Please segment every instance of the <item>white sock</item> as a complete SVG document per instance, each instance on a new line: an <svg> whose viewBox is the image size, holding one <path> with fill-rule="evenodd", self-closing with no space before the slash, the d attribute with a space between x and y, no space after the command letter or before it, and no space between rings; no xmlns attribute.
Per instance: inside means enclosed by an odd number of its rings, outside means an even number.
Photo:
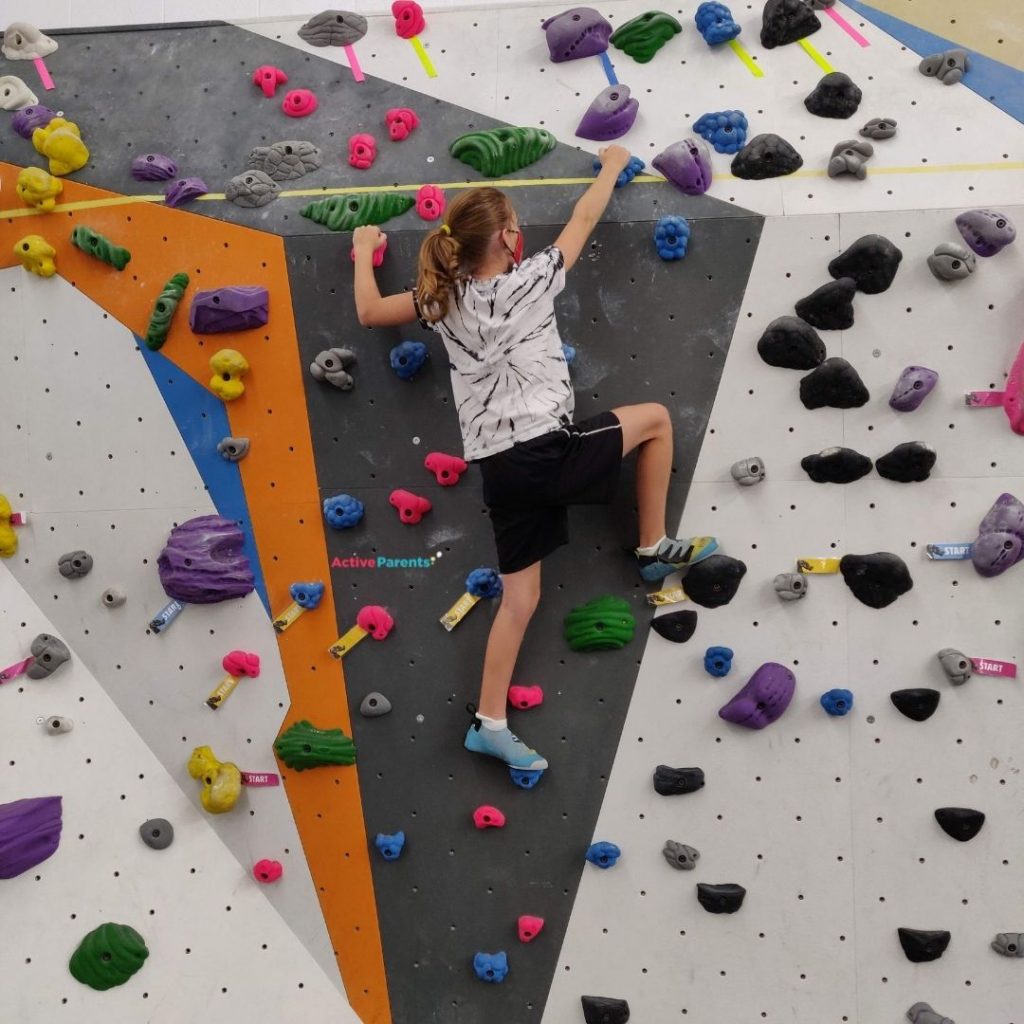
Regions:
<svg viewBox="0 0 1024 1024"><path fill-rule="evenodd" d="M662 543L667 540L667 536L663 535L654 545L643 547L638 547L636 550L637 554L647 556L654 555Z"/></svg>
<svg viewBox="0 0 1024 1024"><path fill-rule="evenodd" d="M507 719L493 719L478 713L477 716L480 720L484 728L493 731L501 731L508 728Z"/></svg>

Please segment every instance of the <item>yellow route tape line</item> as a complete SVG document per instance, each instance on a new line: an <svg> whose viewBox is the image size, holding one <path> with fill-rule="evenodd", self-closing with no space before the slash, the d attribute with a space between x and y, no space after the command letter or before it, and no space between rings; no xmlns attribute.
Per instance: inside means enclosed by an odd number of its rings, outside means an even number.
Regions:
<svg viewBox="0 0 1024 1024"><path fill-rule="evenodd" d="M827 74L831 73L835 70L828 61L805 39L800 39L799 44L813 61Z"/></svg>
<svg viewBox="0 0 1024 1024"><path fill-rule="evenodd" d="M733 38L728 44L735 54L754 76L759 78L764 76L764 72L739 41Z"/></svg>
<svg viewBox="0 0 1024 1024"><path fill-rule="evenodd" d="M409 40L416 53L428 76L432 78L437 77L437 71L432 63L428 54L418 36L414 36Z"/></svg>

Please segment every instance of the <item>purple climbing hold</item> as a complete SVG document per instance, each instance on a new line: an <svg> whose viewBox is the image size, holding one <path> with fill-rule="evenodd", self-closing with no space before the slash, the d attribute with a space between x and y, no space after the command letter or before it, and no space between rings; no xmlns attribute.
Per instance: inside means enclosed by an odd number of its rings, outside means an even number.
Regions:
<svg viewBox="0 0 1024 1024"><path fill-rule="evenodd" d="M249 329L265 325L268 320L268 290L261 286L230 286L210 291L202 291L195 294L191 304L189 321L191 330L198 334L217 333Z"/></svg>
<svg viewBox="0 0 1024 1024"><path fill-rule="evenodd" d="M578 137L599 141L608 141L619 138L630 130L637 116L639 105L637 99L631 98L629 86L619 84L609 86L602 90L588 108L575 132Z"/></svg>
<svg viewBox="0 0 1024 1024"><path fill-rule="evenodd" d="M541 26L545 32L551 60L556 63L580 58L598 55L607 51L613 26L596 10L588 7L578 7L567 10L544 21Z"/></svg>
<svg viewBox="0 0 1024 1024"><path fill-rule="evenodd" d="M687 195L703 195L710 186L712 179L712 171L708 147L701 139L687 138L681 141L674 143L653 159L652 166Z"/></svg>
<svg viewBox="0 0 1024 1024"><path fill-rule="evenodd" d="M1007 245L1011 244L1015 239L1016 234L1014 226L1006 215L998 211L977 209L960 214L955 221L957 227L968 246L979 256L988 257L996 255Z"/></svg>
<svg viewBox="0 0 1024 1024"><path fill-rule="evenodd" d="M243 532L235 522L215 514L193 518L175 527L158 559L158 570L161 582L167 594L178 601L201 604L209 604L247 595L255 588L254 576L244 549L245 538Z"/></svg>
<svg viewBox="0 0 1024 1024"><path fill-rule="evenodd" d="M163 154L151 153L134 158L131 165L131 173L133 178L140 181L159 181L168 180L176 176L178 172L178 166L172 158Z"/></svg>
<svg viewBox="0 0 1024 1024"><path fill-rule="evenodd" d="M57 114L44 105L32 105L18 110L14 115L12 121L12 129L23 138L31 140L33 132L37 128L46 126Z"/></svg>
<svg viewBox="0 0 1024 1024"><path fill-rule="evenodd" d="M13 878L52 856L59 844L62 827L62 802L59 796L22 799L0 805L0 879Z"/></svg>
<svg viewBox="0 0 1024 1024"><path fill-rule="evenodd" d="M788 707L795 690L795 677L791 671L781 664L768 662L758 668L744 687L725 705L718 712L720 717L727 721L753 729L761 729L776 721Z"/></svg>
<svg viewBox="0 0 1024 1024"><path fill-rule="evenodd" d="M993 577L1001 574L1024 558L1024 504L1010 493L1002 493L982 520L979 527L979 535L973 546L972 559L975 569L982 576Z"/></svg>
<svg viewBox="0 0 1024 1024"><path fill-rule="evenodd" d="M193 176L176 180L165 189L165 205L172 207L180 207L207 193L208 189L205 183L201 178Z"/></svg>

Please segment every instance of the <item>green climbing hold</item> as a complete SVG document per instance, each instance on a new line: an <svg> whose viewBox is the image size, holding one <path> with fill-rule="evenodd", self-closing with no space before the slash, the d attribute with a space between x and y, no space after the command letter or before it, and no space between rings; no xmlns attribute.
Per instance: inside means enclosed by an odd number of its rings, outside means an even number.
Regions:
<svg viewBox="0 0 1024 1024"><path fill-rule="evenodd" d="M174 314L189 282L189 276L182 272L174 275L164 287L155 304L148 329L144 340L148 350L159 350L166 341Z"/></svg>
<svg viewBox="0 0 1024 1024"><path fill-rule="evenodd" d="M553 135L545 129L529 127L507 127L464 134L453 141L449 148L451 155L472 167L484 176L497 177L513 172L533 163L555 148L557 141Z"/></svg>
<svg viewBox="0 0 1024 1024"><path fill-rule="evenodd" d="M564 624L564 636L573 651L591 651L619 649L632 640L636 623L626 600L611 596L604 596L593 600L584 605L574 608L566 618Z"/></svg>
<svg viewBox="0 0 1024 1024"><path fill-rule="evenodd" d="M287 767L300 772L306 769L330 765L352 765L356 759L356 751L353 741L339 728L323 730L316 728L307 719L295 723L279 736L274 745L275 753Z"/></svg>
<svg viewBox="0 0 1024 1024"><path fill-rule="evenodd" d="M648 63L663 45L682 30L681 24L673 17L665 12L649 11L629 20L613 33L609 39L612 44L640 63Z"/></svg>
<svg viewBox="0 0 1024 1024"><path fill-rule="evenodd" d="M131 253L126 249L115 244L91 228L81 225L74 228L71 235L71 242L78 248L84 252L112 266L120 272L131 261Z"/></svg>
<svg viewBox="0 0 1024 1024"><path fill-rule="evenodd" d="M69 972L80 982L97 990L103 991L125 983L140 969L149 955L145 942L131 926L105 922L84 937L69 960Z"/></svg>
<svg viewBox="0 0 1024 1024"><path fill-rule="evenodd" d="M389 192L385 193L363 193L335 196L312 202L300 211L302 215L335 231L350 231L360 226L371 224L378 225L405 212L414 205L414 197Z"/></svg>

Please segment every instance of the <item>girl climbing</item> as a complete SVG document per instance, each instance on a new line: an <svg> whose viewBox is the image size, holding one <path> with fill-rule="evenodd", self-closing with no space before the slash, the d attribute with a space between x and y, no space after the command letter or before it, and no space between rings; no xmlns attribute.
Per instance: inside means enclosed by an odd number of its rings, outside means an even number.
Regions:
<svg viewBox="0 0 1024 1024"><path fill-rule="evenodd" d="M712 537L667 538L664 513L672 462L672 425L666 407L653 403L619 407L574 424L574 396L555 316L554 301L605 210L619 174L631 158L624 147L610 146L600 152L601 168L554 244L523 260L523 237L515 210L502 191L489 187L464 191L448 206L444 223L421 243L416 291L381 297L373 272L372 255L382 236L377 226L360 227L354 232L356 309L362 326L394 326L415 321L441 334L451 365L451 380L467 460L480 464L484 498L492 520L504 593L488 638L479 703L464 743L469 750L498 758L514 769L545 770L548 762L509 730L506 719L507 694L522 641L540 596L541 559L568 541L567 505L609 503L613 498L623 457L637 448L638 568L642 578L653 583L710 555L718 545Z"/></svg>

